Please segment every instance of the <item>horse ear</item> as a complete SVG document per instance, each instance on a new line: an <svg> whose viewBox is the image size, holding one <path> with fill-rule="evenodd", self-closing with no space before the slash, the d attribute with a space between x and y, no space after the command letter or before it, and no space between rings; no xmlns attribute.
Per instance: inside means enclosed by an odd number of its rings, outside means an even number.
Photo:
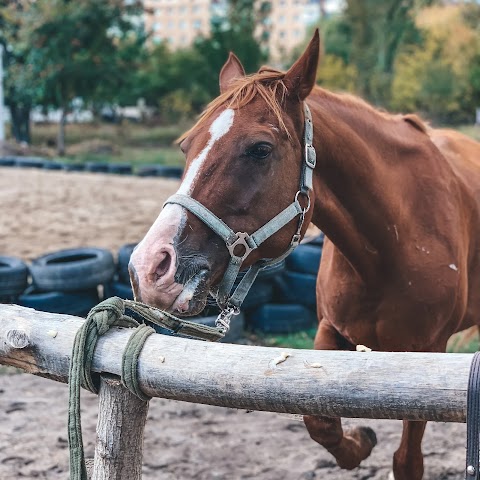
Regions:
<svg viewBox="0 0 480 480"><path fill-rule="evenodd" d="M233 79L238 78L245 76L245 72L243 67L240 61L236 55L231 51L227 60L220 71L219 78L220 92L223 93L229 88L229 86Z"/></svg>
<svg viewBox="0 0 480 480"><path fill-rule="evenodd" d="M315 84L320 51L320 45L319 32L317 28L310 42L302 56L298 59L286 73L284 78L284 82L290 95L292 94L297 96L302 101L309 95Z"/></svg>

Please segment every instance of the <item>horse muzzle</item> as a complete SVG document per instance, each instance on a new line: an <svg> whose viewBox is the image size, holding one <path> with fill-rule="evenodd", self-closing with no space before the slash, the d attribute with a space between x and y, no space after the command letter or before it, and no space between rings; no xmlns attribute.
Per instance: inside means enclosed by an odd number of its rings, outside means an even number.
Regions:
<svg viewBox="0 0 480 480"><path fill-rule="evenodd" d="M202 264L189 265L188 271L185 271L185 264L181 270L177 268L177 254L172 244L161 247L153 256L150 252L146 252L140 247L133 252L129 265L129 272L135 300L157 307L168 312L187 316L198 314L205 306L209 289L210 270Z"/></svg>

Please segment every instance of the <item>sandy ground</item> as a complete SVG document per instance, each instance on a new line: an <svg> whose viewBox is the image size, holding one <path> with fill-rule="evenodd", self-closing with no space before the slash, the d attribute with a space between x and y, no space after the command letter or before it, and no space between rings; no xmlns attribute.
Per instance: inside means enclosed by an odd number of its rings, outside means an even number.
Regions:
<svg viewBox="0 0 480 480"><path fill-rule="evenodd" d="M10 168L0 168L0 255L16 255L28 260L42 254L64 248L87 246L105 247L114 250L124 244L141 240L148 229L160 212L163 202L178 189L178 181L172 180L98 174L77 173Z"/></svg>
<svg viewBox="0 0 480 480"><path fill-rule="evenodd" d="M294 418L267 413L241 411L156 399L152 399L145 438L144 479L180 480L195 479L205 480L216 479L302 480L325 479L386 480L391 467L392 456L400 441L401 421L346 421L347 425L357 422L375 428L379 442L372 455L359 468L347 473L338 469L329 454L310 439L302 422ZM92 245L115 249L123 244L139 240L157 216L163 201L176 190L177 182L168 180L14 169L0 169L0 255L14 255L29 259L44 253L62 248ZM33 479L68 479L68 453L66 437L67 403L67 389L65 385L23 374L0 376L0 480ZM426 471L425 480L463 480L465 448L465 425L429 423L424 443ZM83 424L87 456L92 455L97 411L97 398L86 392L83 397Z"/></svg>

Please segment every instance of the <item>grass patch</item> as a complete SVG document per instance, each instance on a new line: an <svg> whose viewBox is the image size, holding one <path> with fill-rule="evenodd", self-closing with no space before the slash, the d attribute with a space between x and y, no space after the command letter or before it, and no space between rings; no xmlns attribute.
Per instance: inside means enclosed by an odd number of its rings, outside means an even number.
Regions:
<svg viewBox="0 0 480 480"><path fill-rule="evenodd" d="M74 162L89 162L128 163L133 165L156 164L179 166L184 166L184 157L179 147L174 142L190 125L186 124L159 126L151 126L140 124L124 123L119 125L103 123L96 124L69 124L66 128L66 141L67 153L64 160ZM35 124L32 129L32 148L37 150L39 156L56 157L56 140L59 126L55 124Z"/></svg>
<svg viewBox="0 0 480 480"><path fill-rule="evenodd" d="M66 127L66 140L67 146L85 141L97 139L110 142L116 145L143 146L157 146L172 147L175 141L190 125L186 124L154 126L124 122L123 124L96 123L88 124L68 124ZM32 130L32 145L40 145L55 144L58 131L58 124L34 124Z"/></svg>
<svg viewBox="0 0 480 480"><path fill-rule="evenodd" d="M459 332L451 336L448 342L447 347L447 352L452 353L473 353L480 350L480 345L479 338L478 327L474 326L464 331Z"/></svg>
<svg viewBox="0 0 480 480"><path fill-rule="evenodd" d="M316 327L305 331L288 334L279 335L257 334L252 340L258 345L262 345L270 347L276 347L300 349L313 349L314 338L317 330Z"/></svg>
<svg viewBox="0 0 480 480"><path fill-rule="evenodd" d="M480 142L480 125L463 125L456 128L458 131L474 139L475 140Z"/></svg>
<svg viewBox="0 0 480 480"><path fill-rule="evenodd" d="M184 166L185 160L182 152L178 147L174 148L163 147L153 148L127 147L119 149L118 153L91 153L85 152L74 155L69 154L64 159L68 161L85 163L88 162L127 163L132 165L157 164L179 166Z"/></svg>

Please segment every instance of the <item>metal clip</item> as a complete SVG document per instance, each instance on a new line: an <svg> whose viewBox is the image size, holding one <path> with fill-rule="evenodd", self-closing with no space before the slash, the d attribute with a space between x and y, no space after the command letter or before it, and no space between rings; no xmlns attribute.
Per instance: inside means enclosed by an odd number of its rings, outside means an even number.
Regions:
<svg viewBox="0 0 480 480"><path fill-rule="evenodd" d="M230 327L231 318L236 315L240 314L240 309L234 305L228 304L220 313L217 318L215 322L216 327L221 329L222 333L225 334L229 331Z"/></svg>
<svg viewBox="0 0 480 480"><path fill-rule="evenodd" d="M305 161L308 166L313 169L315 168L316 164L316 152L314 147L310 144L306 144L305 147Z"/></svg>
<svg viewBox="0 0 480 480"><path fill-rule="evenodd" d="M237 238L234 242L229 245L227 243L227 248L229 252L232 257L239 257L242 262L250 254L253 249L249 246L247 242L250 237L248 233L240 232L236 233ZM244 254L240 256L235 254L234 251L237 246L242 246L245 250Z"/></svg>

